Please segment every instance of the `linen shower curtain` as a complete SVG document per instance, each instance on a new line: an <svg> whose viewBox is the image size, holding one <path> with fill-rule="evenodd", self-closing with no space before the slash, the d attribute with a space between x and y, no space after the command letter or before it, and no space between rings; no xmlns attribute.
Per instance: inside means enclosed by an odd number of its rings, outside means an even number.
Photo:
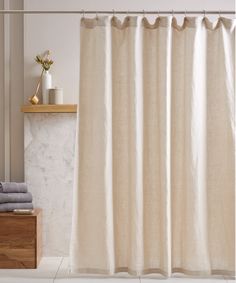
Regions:
<svg viewBox="0 0 236 283"><path fill-rule="evenodd" d="M175 17L160 17L152 24L144 17L131 17L127 16L122 23L117 17L101 17L81 20L80 82L78 137L78 151L75 175L73 225L71 247L71 266L73 270L82 273L113 274L117 272L128 272L134 275L157 273L168 276L175 272L179 272L191 275L234 274L234 224L235 200L234 196L235 176L235 116L234 49L235 20L220 18L213 24L205 17L185 17L183 25L179 26Z"/></svg>

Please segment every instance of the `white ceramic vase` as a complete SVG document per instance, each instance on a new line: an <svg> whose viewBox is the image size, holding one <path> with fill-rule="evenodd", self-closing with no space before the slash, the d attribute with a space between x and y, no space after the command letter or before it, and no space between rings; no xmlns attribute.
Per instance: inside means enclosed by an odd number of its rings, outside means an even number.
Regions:
<svg viewBox="0 0 236 283"><path fill-rule="evenodd" d="M50 73L48 72L50 71L44 71L43 75L42 76L42 92L43 104L49 104L49 90L52 86L52 77Z"/></svg>

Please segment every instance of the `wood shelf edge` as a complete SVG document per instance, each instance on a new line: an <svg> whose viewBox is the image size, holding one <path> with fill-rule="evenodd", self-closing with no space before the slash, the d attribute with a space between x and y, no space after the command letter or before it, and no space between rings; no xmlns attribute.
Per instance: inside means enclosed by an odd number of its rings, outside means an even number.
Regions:
<svg viewBox="0 0 236 283"><path fill-rule="evenodd" d="M52 105L45 105L41 104L39 105L23 105L21 108L21 112L26 113L76 113L77 111L77 104L70 104Z"/></svg>

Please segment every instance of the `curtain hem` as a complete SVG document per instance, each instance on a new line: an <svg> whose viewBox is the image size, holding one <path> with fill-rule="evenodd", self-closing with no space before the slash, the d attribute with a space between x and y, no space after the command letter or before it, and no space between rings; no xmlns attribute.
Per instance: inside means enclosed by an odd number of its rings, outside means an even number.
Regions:
<svg viewBox="0 0 236 283"><path fill-rule="evenodd" d="M141 271L138 272L132 269L125 267L119 267L114 270L114 272L109 270L104 269L90 268L85 268L71 269L72 272L80 274L89 274L108 275L112 275L118 273L125 272L131 275L135 276L139 276L151 274L155 274L162 275L165 277L170 277L167 272L161 269L157 268L153 268L145 269ZM182 268L172 268L172 275L175 273L181 273L185 275L191 276L195 276L210 277L213 275L215 275L230 276L235 277L235 271L224 270L216 269L209 271L195 271L189 270Z"/></svg>
<svg viewBox="0 0 236 283"><path fill-rule="evenodd" d="M182 273L186 275L195 276L205 276L216 275L231 276L235 276L235 271L223 270L219 269L215 269L208 271L197 271L189 270L184 268L180 268L174 267L176 268L172 268L172 273Z"/></svg>

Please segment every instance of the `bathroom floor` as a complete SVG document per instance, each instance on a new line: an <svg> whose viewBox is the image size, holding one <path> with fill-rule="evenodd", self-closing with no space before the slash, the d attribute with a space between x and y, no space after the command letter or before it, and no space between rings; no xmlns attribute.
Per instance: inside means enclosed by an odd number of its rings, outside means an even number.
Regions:
<svg viewBox="0 0 236 283"><path fill-rule="evenodd" d="M150 278L145 277L139 278L129 277L125 273L124 275L118 274L124 278L114 278L82 277L78 278L78 275L69 272L69 262L68 258L64 257L44 257L41 261L39 268L34 270L14 270L0 269L0 283L51 283L55 282L62 283L114 283L152 283L157 282L157 279L161 279L166 280L162 282L175 283L207 283L232 282L236 279L232 278L227 278L222 276L218 276L208 279L201 279L179 278L178 277L166 279L160 278Z"/></svg>

